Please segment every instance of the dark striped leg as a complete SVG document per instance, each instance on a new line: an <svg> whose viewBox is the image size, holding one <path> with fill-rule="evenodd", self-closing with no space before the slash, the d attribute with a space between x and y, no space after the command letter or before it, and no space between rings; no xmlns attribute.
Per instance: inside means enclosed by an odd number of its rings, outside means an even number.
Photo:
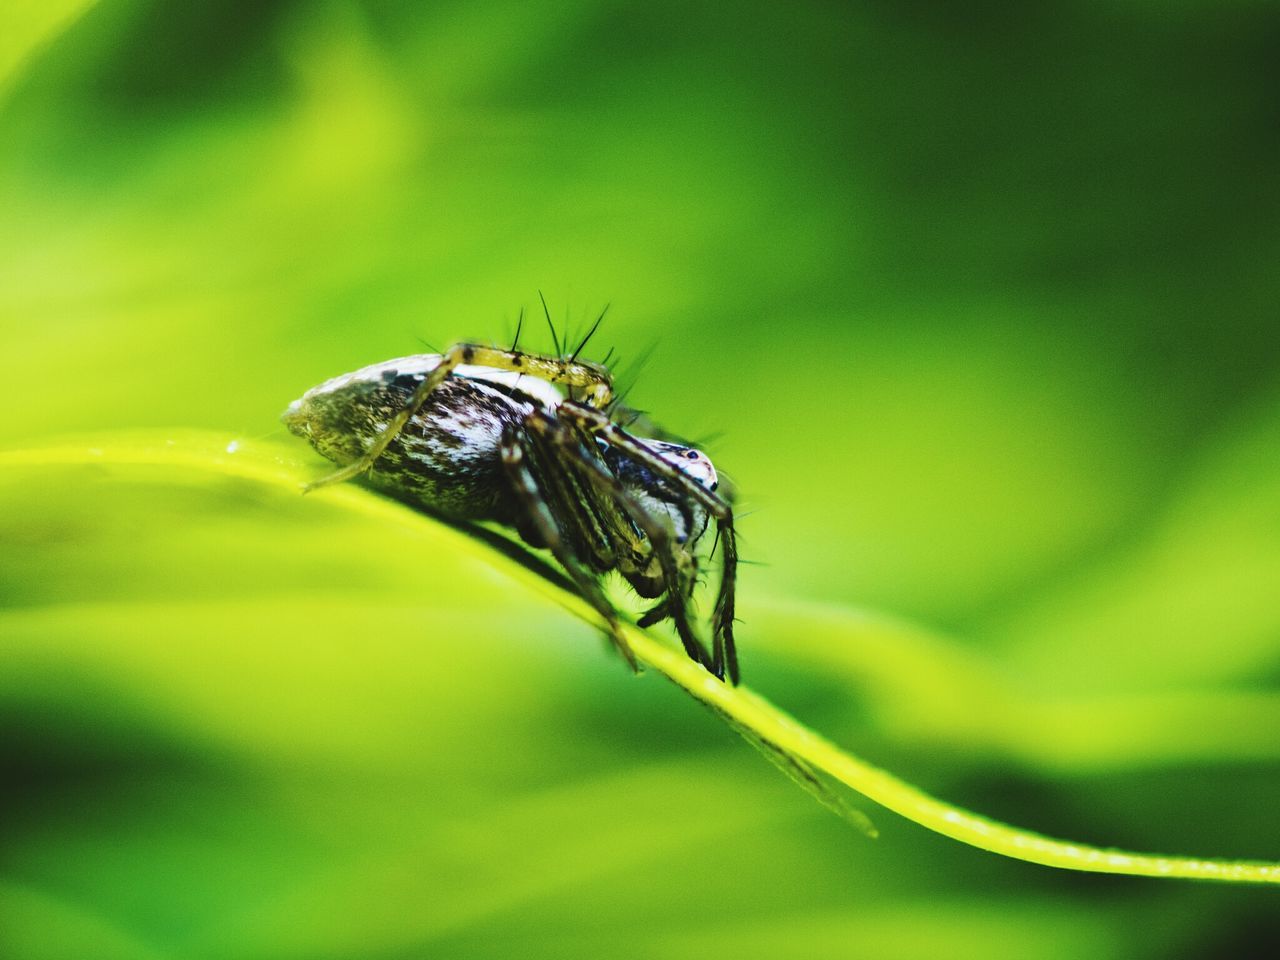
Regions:
<svg viewBox="0 0 1280 960"><path fill-rule="evenodd" d="M583 444L576 430L546 416L535 416L527 423L530 428L545 432L549 439L560 445L567 457L572 456L574 464L592 484L624 512L645 536L661 568L667 596L667 607L687 656L723 679L723 669L718 670L694 632L688 613L686 596L692 583L692 571L682 568L669 526L653 516L629 496L615 475L609 472L596 456L577 455Z"/></svg>
<svg viewBox="0 0 1280 960"><path fill-rule="evenodd" d="M718 594L713 619L713 653L711 670L722 678L727 670L730 681L735 684L739 681L738 661L733 633L737 555L732 508L727 502L645 446L642 441L626 432L601 411L567 400L558 407L558 414L561 419L574 424L633 459L704 507L716 521L718 538L722 551L722 567ZM672 608L684 605L669 598Z"/></svg>
<svg viewBox="0 0 1280 960"><path fill-rule="evenodd" d="M597 581L584 567L566 542L561 530L539 489L535 478L527 463L518 428L508 427L504 432L501 442L501 460L512 486L534 528L583 596L605 621L610 639L633 671L638 672L639 666L634 654L621 630L616 611L601 590Z"/></svg>

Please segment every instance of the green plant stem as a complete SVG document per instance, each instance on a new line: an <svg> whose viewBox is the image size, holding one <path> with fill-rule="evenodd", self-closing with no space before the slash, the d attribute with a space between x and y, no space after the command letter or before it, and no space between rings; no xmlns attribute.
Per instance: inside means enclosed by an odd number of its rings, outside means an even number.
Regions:
<svg viewBox="0 0 1280 960"><path fill-rule="evenodd" d="M1091 872L1243 883L1280 883L1280 863L1153 855L1096 847L1054 839L994 821L937 799L833 744L750 690L722 684L680 653L637 628L626 627L629 642L640 660L763 742L836 779L876 803L939 834L1000 855L1053 867ZM300 462L274 448L231 442L224 436L185 432L180 435L121 435L0 453L0 468L88 465L161 466L200 470L247 479L295 491L309 476ZM349 485L315 494L364 514L402 523L409 517L426 524L434 522L360 488ZM525 567L493 556L515 576L533 583L577 615L594 623L590 609L575 596L557 590ZM475 540L459 535L459 549L484 550Z"/></svg>
<svg viewBox="0 0 1280 960"><path fill-rule="evenodd" d="M628 631L628 638L639 658L699 699L705 701L770 742L823 771L878 804L937 833L1001 855L1054 867L1092 872L1252 883L1280 883L1280 862L1236 861L1133 853L1058 840L994 821L940 800L839 748L747 689L727 687L678 654L638 630Z"/></svg>

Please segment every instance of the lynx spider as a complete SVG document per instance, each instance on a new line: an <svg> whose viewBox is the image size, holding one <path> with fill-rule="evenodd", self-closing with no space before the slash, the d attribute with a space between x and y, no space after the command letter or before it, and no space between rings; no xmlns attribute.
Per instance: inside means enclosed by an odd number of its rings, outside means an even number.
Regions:
<svg viewBox="0 0 1280 960"><path fill-rule="evenodd" d="M549 549L581 595L602 617L612 642L634 670L637 665L615 609L600 586L603 575L616 570L642 597L659 601L638 619L640 627L671 619L687 655L717 677L737 684L739 673L733 633L737 550L730 496L717 494L718 476L708 456L691 446L632 434L621 423L629 413L615 397L613 377L606 365L579 359L579 354L601 323L603 313L573 353L564 355L554 329L555 355L518 350L520 326L509 350L473 342L458 343L441 354L422 354L385 361L324 382L290 405L281 420L341 468L306 487L310 490L366 475L371 483L408 501L462 521L492 521L515 529L527 545ZM694 630L689 604L700 573L696 544L713 520L722 559L709 654Z"/></svg>

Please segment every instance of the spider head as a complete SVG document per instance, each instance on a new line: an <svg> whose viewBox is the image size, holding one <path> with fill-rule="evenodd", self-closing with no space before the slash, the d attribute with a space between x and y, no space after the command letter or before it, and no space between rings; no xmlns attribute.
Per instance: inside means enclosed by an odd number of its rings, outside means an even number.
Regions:
<svg viewBox="0 0 1280 960"><path fill-rule="evenodd" d="M692 447L658 440L645 440L645 445L682 472L695 480L707 490L714 491L718 485L718 475L712 463L705 453Z"/></svg>
<svg viewBox="0 0 1280 960"><path fill-rule="evenodd" d="M601 443L601 448L606 461L629 494L654 516L669 518L678 543L693 547L706 529L709 519L706 509L698 502L679 490L678 486L627 456ZM679 471L693 479L707 490L715 490L718 484L717 473L709 458L699 450L688 446L645 438L644 445Z"/></svg>

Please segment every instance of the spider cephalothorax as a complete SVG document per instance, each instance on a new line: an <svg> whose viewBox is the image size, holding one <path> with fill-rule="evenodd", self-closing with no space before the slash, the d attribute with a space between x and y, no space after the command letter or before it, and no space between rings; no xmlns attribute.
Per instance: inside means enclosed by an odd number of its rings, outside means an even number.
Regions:
<svg viewBox="0 0 1280 960"><path fill-rule="evenodd" d="M417 355L386 361L325 381L289 406L282 421L342 469L312 485L311 489L367 473L370 482L402 498L463 521L494 521L514 528L530 546L549 548L578 589L604 619L620 652L634 667L636 662L598 580L617 570L641 596L660 601L638 621L645 626L670 617L688 656L721 678L739 679L733 634L736 546L731 505L717 490L717 473L706 455L690 446L633 435L617 422L611 375L605 366L576 359L463 342L440 354ZM713 522L722 559L719 591L712 619L712 651L708 653L693 629L688 605L700 573L697 544Z"/></svg>

